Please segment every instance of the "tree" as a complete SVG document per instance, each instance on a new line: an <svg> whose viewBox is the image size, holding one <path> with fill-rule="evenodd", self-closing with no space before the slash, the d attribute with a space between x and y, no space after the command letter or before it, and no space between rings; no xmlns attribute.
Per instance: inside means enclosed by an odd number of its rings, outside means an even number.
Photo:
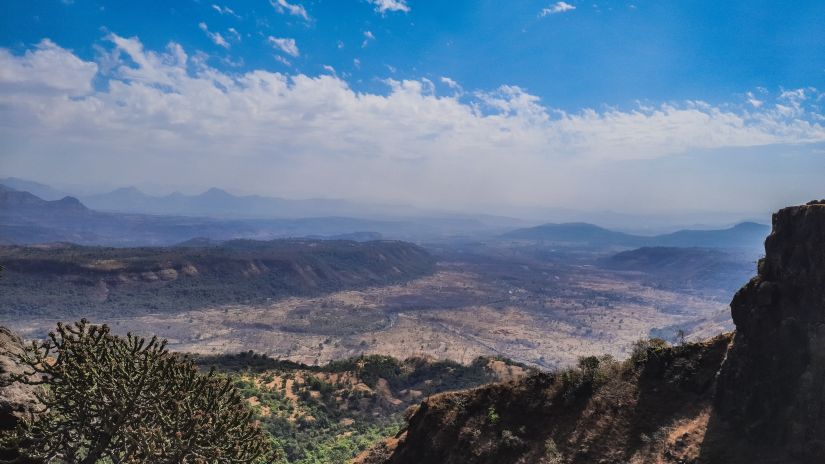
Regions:
<svg viewBox="0 0 825 464"><path fill-rule="evenodd" d="M83 320L72 325L59 324L46 342L35 342L18 358L27 371L14 380L33 385L44 385L37 396L44 410L22 422L15 434L24 456L49 462L96 463L133 463L142 462L165 463L252 463L271 462L274 458L271 445L263 431L251 421L252 412L226 377L222 378L212 370L207 374L200 373L189 359L167 352L166 342L153 337L149 340L129 334L124 338L112 335L107 325L95 326Z"/></svg>

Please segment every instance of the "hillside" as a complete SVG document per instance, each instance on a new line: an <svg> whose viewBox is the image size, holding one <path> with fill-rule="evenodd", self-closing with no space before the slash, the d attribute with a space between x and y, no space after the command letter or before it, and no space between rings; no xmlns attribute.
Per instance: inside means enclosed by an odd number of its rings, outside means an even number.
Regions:
<svg viewBox="0 0 825 464"><path fill-rule="evenodd" d="M359 463L618 463L820 463L825 459L825 358L823 354L825 309L825 201L780 210L773 218L773 229L765 244L766 257L759 262L758 274L735 295L731 307L737 332L700 343L669 347L659 340L638 344L629 360L620 364L608 358L583 358L577 369L528 377L522 380L428 398L412 415L403 431L360 457Z"/></svg>
<svg viewBox="0 0 825 464"><path fill-rule="evenodd" d="M501 238L512 240L536 240L585 245L595 245L602 246L609 245L634 247L639 246L644 242L643 238L620 232L612 231L589 223L564 223L562 224L546 224L528 228L517 229L501 235Z"/></svg>
<svg viewBox="0 0 825 464"><path fill-rule="evenodd" d="M278 360L252 352L215 356L194 356L195 365L205 372L213 368L230 381L253 411L252 420L260 425L279 452L278 464L339 464L352 458L377 440L397 432L406 409L423 398L441 392L521 378L532 371L522 365L500 358L478 358L468 365L424 358L411 358L400 360L386 356L364 356L313 366ZM12 380L11 375L24 372L16 356L23 351L23 343L15 334L0 325L0 435L16 426L19 420L43 409L34 394L38 387L26 385ZM0 439L0 461L17 456L15 447L6 448Z"/></svg>
<svg viewBox="0 0 825 464"><path fill-rule="evenodd" d="M599 265L607 269L637 273L642 281L655 288L664 288L684 291L699 290L711 295L732 295L752 273L758 254L710 248L650 247L644 247L622 252L599 260Z"/></svg>
<svg viewBox="0 0 825 464"><path fill-rule="evenodd" d="M479 357L467 366L451 361L439 361L423 358L400 360L386 356L365 356L337 361L321 366L311 366L278 360L252 353L242 353L235 355L210 356L195 358L203 368L215 367L233 377L235 385L255 410L255 418L274 439L289 463L339 464L347 461L379 439L397 433L405 410L425 397L441 392L474 387L484 384L521 378L531 370L505 359Z"/></svg>
<svg viewBox="0 0 825 464"><path fill-rule="evenodd" d="M283 296L316 295L332 291L401 282L432 273L435 260L423 249L405 242L379 241L361 243L348 241L294 240L255 241L236 240L217 245L158 248L117 248L89 247L66 244L31 247L9 246L0 247L0 260L5 266L4 276L0 281L0 314L8 317L13 315L70 317L89 314L115 314L122 316L153 312L176 311L224 303L259 302Z"/></svg>

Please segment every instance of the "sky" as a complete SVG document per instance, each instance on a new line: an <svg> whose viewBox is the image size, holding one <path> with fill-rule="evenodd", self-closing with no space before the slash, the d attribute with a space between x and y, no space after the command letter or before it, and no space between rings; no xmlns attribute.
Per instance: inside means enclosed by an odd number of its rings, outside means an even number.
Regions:
<svg viewBox="0 0 825 464"><path fill-rule="evenodd" d="M101 189L135 185L165 193L176 188L192 193L214 186L233 192L297 198L337 198L496 214L550 207L631 212L695 210L761 212L825 195L825 1L590 1L260 0L103 2L88 0L30 0L0 4L0 174L51 183Z"/></svg>

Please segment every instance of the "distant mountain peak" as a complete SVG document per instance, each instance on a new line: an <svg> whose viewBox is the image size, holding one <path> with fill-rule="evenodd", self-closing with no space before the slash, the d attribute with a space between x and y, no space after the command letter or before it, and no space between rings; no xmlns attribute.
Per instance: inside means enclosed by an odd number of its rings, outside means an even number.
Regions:
<svg viewBox="0 0 825 464"><path fill-rule="evenodd" d="M222 189L213 186L199 196L217 196L230 197L234 197L233 195Z"/></svg>
<svg viewBox="0 0 825 464"><path fill-rule="evenodd" d="M767 229L769 226L755 222L750 221L747 221L736 224L731 228L733 229L745 230L743 229L751 230L760 230Z"/></svg>
<svg viewBox="0 0 825 464"><path fill-rule="evenodd" d="M86 206L76 198L71 196L67 196L61 199L50 203L60 208L66 209L73 208L71 209L89 210Z"/></svg>

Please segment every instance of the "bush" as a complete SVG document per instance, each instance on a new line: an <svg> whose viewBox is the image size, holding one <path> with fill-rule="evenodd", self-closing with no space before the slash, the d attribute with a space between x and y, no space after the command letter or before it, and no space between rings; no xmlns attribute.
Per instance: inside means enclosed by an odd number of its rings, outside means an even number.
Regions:
<svg viewBox="0 0 825 464"><path fill-rule="evenodd" d="M494 425L498 423L500 419L500 415L497 412L494 406L490 406L487 413L487 417L490 424Z"/></svg>
<svg viewBox="0 0 825 464"><path fill-rule="evenodd" d="M652 358L660 358L665 351L669 348L668 342L660 338L653 338L645 340L634 341L632 353L630 359L637 364L643 363Z"/></svg>
<svg viewBox="0 0 825 464"><path fill-rule="evenodd" d="M579 358L578 366L582 373L582 379L583 383L588 383L595 387L600 386L604 384L619 373L621 366L611 355L604 355L600 357L592 356Z"/></svg>
<svg viewBox="0 0 825 464"><path fill-rule="evenodd" d="M91 325L84 320L73 325L58 324L57 331L49 334L49 340L42 343L35 342L20 356L19 361L28 371L15 377L15 381L45 386L37 396L44 407L43 413L21 423L11 439L17 441L24 456L37 460L86 464L106 462L136 463L141 462L167 463L200 462L244 463L269 462L274 459L269 441L263 431L251 422L252 413L230 382L210 371L208 375L200 374L190 360L170 354L165 348L165 342L154 337L148 341L130 334L125 338L112 335L108 327Z"/></svg>

